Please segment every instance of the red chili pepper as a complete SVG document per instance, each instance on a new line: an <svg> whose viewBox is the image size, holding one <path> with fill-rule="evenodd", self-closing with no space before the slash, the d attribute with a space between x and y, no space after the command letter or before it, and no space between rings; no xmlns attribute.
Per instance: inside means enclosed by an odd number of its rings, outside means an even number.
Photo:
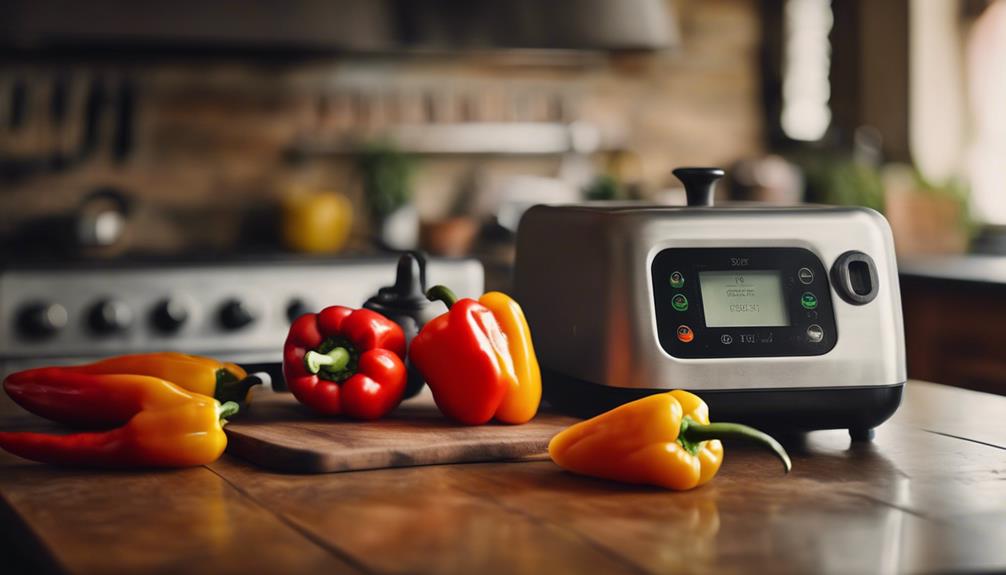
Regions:
<svg viewBox="0 0 1006 575"><path fill-rule="evenodd" d="M406 369L403 362L405 351L404 333L397 324L377 313L366 309L355 310L340 306L331 306L316 314L305 314L296 319L291 326L284 348L283 369L288 387L297 399L320 413L328 415L345 415L359 419L374 419L382 417L396 407L403 397L406 380Z"/></svg>
<svg viewBox="0 0 1006 575"><path fill-rule="evenodd" d="M467 425L478 425L488 422L496 413L508 389L518 386L513 362L508 346L507 338L491 310L473 299L457 299L450 290L442 286L429 289L428 296L431 300L441 299L448 305L449 311L428 322L412 341L409 357L426 379L439 409L447 416Z"/></svg>

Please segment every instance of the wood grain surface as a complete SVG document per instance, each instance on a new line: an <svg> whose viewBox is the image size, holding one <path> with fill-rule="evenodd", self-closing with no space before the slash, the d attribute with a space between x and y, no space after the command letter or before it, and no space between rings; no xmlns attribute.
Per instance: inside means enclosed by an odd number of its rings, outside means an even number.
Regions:
<svg viewBox="0 0 1006 575"><path fill-rule="evenodd" d="M725 463L716 479L700 489L678 493L573 476L547 461L428 466L301 476L264 470L230 455L207 467L170 472L114 472L58 469L0 454L0 516L6 537L4 573L51 571L78 573L707 573L868 573L1006 571L1006 398L910 381L903 406L891 421L879 427L873 444L851 444L845 431L823 431L783 439L795 462L792 474L784 475L772 455L740 444L728 444Z"/></svg>
<svg viewBox="0 0 1006 575"><path fill-rule="evenodd" d="M546 453L548 441L559 431L578 420L552 413L541 413L530 423L518 426L493 423L482 426L464 426L455 424L442 417L427 392L407 402L386 418L376 421L362 422L341 418L320 417L296 401L289 393L258 395L250 410L227 425L228 452L265 468L294 473L318 473L465 462L511 460Z"/></svg>

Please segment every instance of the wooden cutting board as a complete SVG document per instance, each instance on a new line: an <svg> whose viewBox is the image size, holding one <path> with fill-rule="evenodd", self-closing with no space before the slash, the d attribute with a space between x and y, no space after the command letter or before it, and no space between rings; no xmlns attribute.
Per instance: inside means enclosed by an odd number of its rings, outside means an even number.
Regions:
<svg viewBox="0 0 1006 575"><path fill-rule="evenodd" d="M450 463L520 459L547 453L547 443L557 432L579 420L574 418L542 411L529 423L517 426L492 423L481 426L460 426L447 420L437 410L428 391L404 403L388 417L377 421L363 422L319 416L300 404L288 393L258 393L250 409L231 420L225 428L228 436L227 452L266 468L293 473L321 473Z"/></svg>

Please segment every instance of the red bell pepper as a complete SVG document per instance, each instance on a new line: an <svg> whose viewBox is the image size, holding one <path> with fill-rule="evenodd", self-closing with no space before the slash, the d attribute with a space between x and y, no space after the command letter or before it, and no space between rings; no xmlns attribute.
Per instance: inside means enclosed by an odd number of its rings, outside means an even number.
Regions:
<svg viewBox="0 0 1006 575"><path fill-rule="evenodd" d="M475 425L486 423L494 417L509 389L517 387L518 383L506 336L491 310L477 301L467 298L458 300L450 290L443 286L436 286L427 292L430 300L443 300L450 310L427 323L412 341L409 354L413 363L426 379L439 409L447 416L461 423Z"/></svg>
<svg viewBox="0 0 1006 575"><path fill-rule="evenodd" d="M359 419L377 419L394 409L402 399L406 381L404 332L397 324L377 313L366 309L355 310L340 306L330 306L315 314L305 314L296 319L291 326L284 348L283 369L288 388L300 402L325 415L345 415Z"/></svg>

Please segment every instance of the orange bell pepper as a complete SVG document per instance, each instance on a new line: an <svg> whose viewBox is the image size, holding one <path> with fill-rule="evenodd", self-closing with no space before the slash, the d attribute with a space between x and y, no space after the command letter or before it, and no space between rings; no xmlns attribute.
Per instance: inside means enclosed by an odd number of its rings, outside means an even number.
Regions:
<svg viewBox="0 0 1006 575"><path fill-rule="evenodd" d="M112 357L89 364L65 369L77 369L85 373L98 374L106 374L111 373L145 375L167 380L190 391L216 398L221 402L232 401L244 404L249 400L251 387L258 383L258 380L246 380L248 374L244 369L234 363L224 362L209 357L173 352L157 352Z"/></svg>
<svg viewBox="0 0 1006 575"><path fill-rule="evenodd" d="M507 346L512 361L513 377L507 381L508 387L494 416L499 421L516 424L528 422L536 415L540 403L542 392L540 369L533 346L530 329L522 310L517 302L502 292L488 292L479 298L479 303L491 311L506 338Z"/></svg>
<svg viewBox="0 0 1006 575"><path fill-rule="evenodd" d="M649 396L626 404L565 429L551 440L548 449L552 460L560 466L575 473L629 483L654 485L675 490L687 490L709 482L717 472L723 459L723 447L718 438L734 438L752 440L769 447L783 462L788 473L792 463L782 446L767 434L746 426L732 423L709 423L708 406L697 396L681 389Z"/></svg>

